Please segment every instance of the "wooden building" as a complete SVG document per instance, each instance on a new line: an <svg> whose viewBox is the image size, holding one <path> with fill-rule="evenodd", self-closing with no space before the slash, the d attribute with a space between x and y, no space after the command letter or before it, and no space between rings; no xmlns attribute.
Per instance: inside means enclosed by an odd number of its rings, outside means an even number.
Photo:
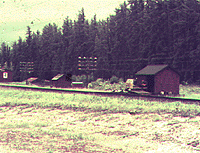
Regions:
<svg viewBox="0 0 200 153"><path fill-rule="evenodd" d="M0 69L0 82L12 82L13 80L12 75L12 71L3 69Z"/></svg>
<svg viewBox="0 0 200 153"><path fill-rule="evenodd" d="M57 87L66 88L71 87L71 79L68 78L70 77L63 75L65 74L57 74L56 76L52 78L52 86Z"/></svg>
<svg viewBox="0 0 200 153"><path fill-rule="evenodd" d="M180 75L173 69L167 65L147 65L146 67L139 71L135 74L137 79L137 86L141 86L142 84L146 83L147 87L147 91L158 94L159 93L163 92L167 94L171 93L172 94L179 94L179 89Z"/></svg>

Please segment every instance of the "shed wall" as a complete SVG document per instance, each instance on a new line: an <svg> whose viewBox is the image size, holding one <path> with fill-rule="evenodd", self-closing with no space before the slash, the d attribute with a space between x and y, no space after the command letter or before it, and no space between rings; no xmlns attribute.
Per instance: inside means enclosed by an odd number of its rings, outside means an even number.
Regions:
<svg viewBox="0 0 200 153"><path fill-rule="evenodd" d="M67 88L67 87L71 87L71 81L67 81L65 76L61 77L60 79L56 80L52 80L52 85L56 87Z"/></svg>
<svg viewBox="0 0 200 153"><path fill-rule="evenodd" d="M83 88L83 84L73 84L72 87L75 88Z"/></svg>
<svg viewBox="0 0 200 153"><path fill-rule="evenodd" d="M140 76L136 76L137 80L136 86L141 86L142 82L142 80L147 81L147 76L143 75L138 75Z"/></svg>
<svg viewBox="0 0 200 153"><path fill-rule="evenodd" d="M155 93L160 93L162 91L168 92L172 92L174 94L179 94L179 79L180 79L179 75L170 69L164 69L164 70L155 75Z"/></svg>

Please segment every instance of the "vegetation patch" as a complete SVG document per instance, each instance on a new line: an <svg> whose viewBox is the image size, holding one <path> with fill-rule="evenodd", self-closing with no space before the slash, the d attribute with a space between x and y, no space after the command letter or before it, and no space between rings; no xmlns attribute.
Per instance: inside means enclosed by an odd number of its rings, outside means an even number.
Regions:
<svg viewBox="0 0 200 153"><path fill-rule="evenodd" d="M198 125L199 117L199 106L195 105L183 104L179 102L164 103L157 101L149 101L145 100L121 97L120 98L106 97L92 95L74 94L66 94L31 91L18 90L1 88L0 93L1 103L0 116L1 120L0 127L1 131L0 142L12 149L27 151L42 152L40 151L53 152L59 151L62 152L74 152L79 151L92 152L110 152L115 151L122 152L126 152L129 148L136 149L141 147L142 152L145 152L149 148L139 144L135 147L133 139L149 140L152 144L155 141L161 143L167 142L182 143L191 149L190 147L199 146L198 141L189 139L198 135L198 132L194 133L192 128L197 128L197 132L199 129ZM179 130L183 132L178 135L177 134ZM191 116L183 116L188 113ZM189 132L194 134L190 137ZM154 146L155 148L159 148L159 146ZM186 135L182 135L184 131ZM122 144L119 146L114 144Z"/></svg>

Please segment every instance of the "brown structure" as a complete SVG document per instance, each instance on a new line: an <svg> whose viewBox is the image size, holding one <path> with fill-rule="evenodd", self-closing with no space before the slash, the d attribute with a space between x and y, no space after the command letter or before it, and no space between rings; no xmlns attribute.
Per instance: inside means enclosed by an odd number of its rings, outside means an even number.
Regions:
<svg viewBox="0 0 200 153"><path fill-rule="evenodd" d="M174 70L167 65L149 65L139 71L135 74L137 78L137 86L141 86L145 82L147 85L147 91L158 94L159 93L163 92L167 94L171 93L174 94L179 94L179 87L180 75Z"/></svg>
<svg viewBox="0 0 200 153"><path fill-rule="evenodd" d="M66 88L71 87L71 81L68 77L63 74L59 74L57 75L53 78L52 79L52 86L57 87Z"/></svg>
<svg viewBox="0 0 200 153"><path fill-rule="evenodd" d="M31 77L32 78L28 78L26 81L25 79L25 82L28 81L28 83L35 84L33 83L37 82L38 78Z"/></svg>
<svg viewBox="0 0 200 153"><path fill-rule="evenodd" d="M0 82L12 82L13 78L12 77L12 71L3 69L0 69Z"/></svg>

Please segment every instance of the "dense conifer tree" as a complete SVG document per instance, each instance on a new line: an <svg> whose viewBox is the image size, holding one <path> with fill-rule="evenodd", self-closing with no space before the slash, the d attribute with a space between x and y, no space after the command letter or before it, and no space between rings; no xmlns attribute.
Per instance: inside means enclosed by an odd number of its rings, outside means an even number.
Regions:
<svg viewBox="0 0 200 153"><path fill-rule="evenodd" d="M84 8L79 12L77 20L72 21L67 17L64 21L63 25L61 29L54 24L50 24L46 25L41 33L32 33L30 27L27 27L27 36L24 42L20 37L18 41L14 43L11 50L14 69L14 78L19 80L19 61L30 60L35 61L35 76L42 78L46 78L50 79L56 73L66 73L79 74L77 66L77 60L78 56L98 56L98 69L95 73L97 77L107 77L111 74L120 76L132 74L148 64L169 64L173 67L178 70L181 75L181 79L186 81L190 80L191 82L200 79L200 59L199 61L200 49L199 45L200 39L200 4L198 0L130 0L126 5L125 1L120 7L115 10L116 14L108 17L107 20L97 21L96 16L89 22L85 17ZM1 63L5 63L9 59L9 50L5 43L1 48Z"/></svg>

